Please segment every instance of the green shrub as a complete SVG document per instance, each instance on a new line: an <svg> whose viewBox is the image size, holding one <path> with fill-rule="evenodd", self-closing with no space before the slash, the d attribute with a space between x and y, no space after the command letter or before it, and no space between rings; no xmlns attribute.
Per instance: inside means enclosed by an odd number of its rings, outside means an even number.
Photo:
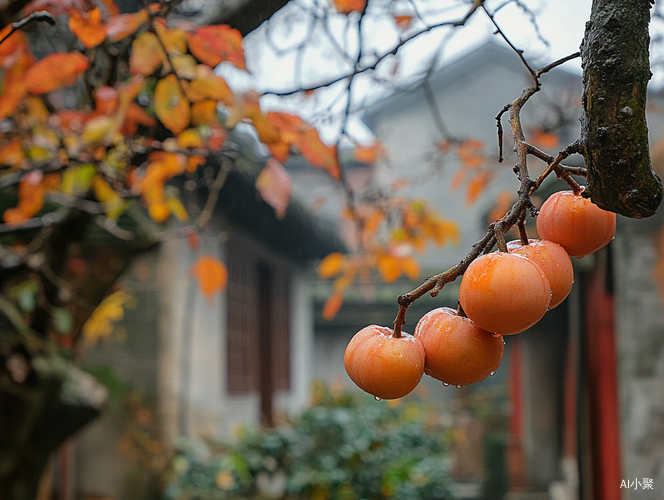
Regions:
<svg viewBox="0 0 664 500"><path fill-rule="evenodd" d="M318 387L317 404L279 428L267 431L244 430L234 444L181 442L169 474L166 497L173 500L234 500L247 499L376 500L390 498L402 500L453 499L448 487L450 481L448 476L449 460L444 435L436 414L420 403L385 403L344 393L333 395L326 388Z"/></svg>

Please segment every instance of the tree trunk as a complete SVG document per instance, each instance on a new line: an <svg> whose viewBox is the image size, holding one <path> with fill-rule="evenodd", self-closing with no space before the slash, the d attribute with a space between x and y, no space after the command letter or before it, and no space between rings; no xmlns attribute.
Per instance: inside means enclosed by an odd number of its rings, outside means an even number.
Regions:
<svg viewBox="0 0 664 500"><path fill-rule="evenodd" d="M602 208L631 218L644 218L654 214L662 199L662 185L660 179L652 170L648 143L648 131L645 117L647 84L651 76L649 65L649 40L650 0L593 0L590 20L587 24L584 39L581 46L584 92L583 101L584 113L581 120L585 162L588 170L588 190L592 201Z"/></svg>

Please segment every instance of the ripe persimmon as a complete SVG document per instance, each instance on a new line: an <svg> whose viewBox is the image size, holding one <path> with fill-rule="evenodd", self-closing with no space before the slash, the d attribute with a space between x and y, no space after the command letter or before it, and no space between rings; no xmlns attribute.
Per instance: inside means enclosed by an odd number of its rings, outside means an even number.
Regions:
<svg viewBox="0 0 664 500"><path fill-rule="evenodd" d="M443 307L432 310L422 317L415 328L414 336L421 340L426 354L424 373L447 384L456 385L466 385L481 381L494 372L500 366L504 350L504 342L501 336L486 331L478 327L470 318L460 315L454 309Z"/></svg>
<svg viewBox="0 0 664 500"><path fill-rule="evenodd" d="M552 241L562 246L570 256L582 257L603 248L614 238L616 227L616 214L602 209L587 199L570 191L561 191L553 194L544 202L537 217L537 228L540 239Z"/></svg>
<svg viewBox="0 0 664 500"><path fill-rule="evenodd" d="M552 292L552 298L548 309L552 309L561 303L568 295L571 290L574 280L574 272L571 260L565 249L556 243L548 240L534 240L530 239L528 245L523 245L520 240L511 241L507 243L507 247L510 252L523 256L533 261L541 268L549 282Z"/></svg>
<svg viewBox="0 0 664 500"><path fill-rule="evenodd" d="M394 338L392 329L375 325L371 325L360 330L350 341L345 351L344 362L346 371L351 379L358 387L380 399L395 399L403 397L412 391L418 384L423 374L425 359L425 352L420 340L409 334L402 332L399 338Z"/></svg>
<svg viewBox="0 0 664 500"><path fill-rule="evenodd" d="M538 322L546 312L551 300L551 287L542 270L537 264L523 256L506 252L497 252L479 257L470 264L463 276L459 292L459 301L466 314L478 327L490 332L505 335L520 333Z"/></svg>

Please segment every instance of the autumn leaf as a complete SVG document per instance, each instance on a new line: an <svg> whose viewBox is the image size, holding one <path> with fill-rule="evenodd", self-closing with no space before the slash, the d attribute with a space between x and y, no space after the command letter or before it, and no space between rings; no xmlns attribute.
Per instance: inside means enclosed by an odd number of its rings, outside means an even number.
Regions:
<svg viewBox="0 0 664 500"><path fill-rule="evenodd" d="M19 224L29 219L38 213L42 208L46 191L45 185L43 184L44 176L42 172L38 170L32 170L23 176L19 182L18 193L19 201L17 207L5 210L3 217L7 224Z"/></svg>
<svg viewBox="0 0 664 500"><path fill-rule="evenodd" d="M155 34L151 32L143 32L136 37L132 44L132 48L130 58L130 72L133 74L139 74L147 76L153 74L163 63L165 56L160 43Z"/></svg>
<svg viewBox="0 0 664 500"><path fill-rule="evenodd" d="M256 180L255 186L263 200L275 209L278 218L284 218L289 203L292 189L290 177L280 162L273 158L268 158L263 169L260 173Z"/></svg>
<svg viewBox="0 0 664 500"><path fill-rule="evenodd" d="M180 29L170 27L164 19L156 18L154 22L155 29L158 36L161 40L168 54L177 55L185 55L187 48L187 42L185 32Z"/></svg>
<svg viewBox="0 0 664 500"><path fill-rule="evenodd" d="M135 13L125 14L111 17L107 23L106 28L106 35L110 42L116 42L136 32L142 25L148 21L149 17L148 13L146 9L143 9Z"/></svg>
<svg viewBox="0 0 664 500"><path fill-rule="evenodd" d="M339 13L347 15L354 11L363 12L366 6L366 0L334 0L334 5L336 9Z"/></svg>
<svg viewBox="0 0 664 500"><path fill-rule="evenodd" d="M20 139L17 137L10 140L0 148L0 165L17 166L21 164L26 158L21 145Z"/></svg>
<svg viewBox="0 0 664 500"><path fill-rule="evenodd" d="M511 206L513 195L511 191L502 191L498 196L495 203L494 207L488 216L488 222L493 222L498 219L504 216Z"/></svg>
<svg viewBox="0 0 664 500"><path fill-rule="evenodd" d="M400 262L402 271L411 281L415 281L419 279L420 273L420 267L418 261L412 257L408 256L406 257L402 257Z"/></svg>
<svg viewBox="0 0 664 500"><path fill-rule="evenodd" d="M100 339L109 337L113 334L115 327L115 323L123 319L124 317L125 308L130 308L135 307L136 299L132 296L123 291L116 291L104 299L97 307L83 326L82 331L86 344L93 345L97 343Z"/></svg>
<svg viewBox="0 0 664 500"><path fill-rule="evenodd" d="M377 258L377 268L384 282L389 283L394 282L401 274L401 264L398 258L386 253L380 253Z"/></svg>
<svg viewBox="0 0 664 500"><path fill-rule="evenodd" d="M379 142L375 142L375 143L369 146L359 146L355 148L354 153L355 159L362 163L369 164L375 164L379 156L384 154L384 147Z"/></svg>
<svg viewBox="0 0 664 500"><path fill-rule="evenodd" d="M340 309L343 303L343 293L333 293L329 295L324 306L322 315L324 319L329 321L334 318Z"/></svg>
<svg viewBox="0 0 664 500"><path fill-rule="evenodd" d="M88 12L82 12L75 8L69 10L69 28L81 41L86 48L92 48L103 42L106 37L106 30L101 20L101 13L100 8L96 7Z"/></svg>
<svg viewBox="0 0 664 500"><path fill-rule="evenodd" d="M322 142L316 129L313 127L303 132L299 133L296 137L295 143L302 154L309 162L312 166L324 168L332 178L338 180L340 177L340 171L336 156L336 147L326 145Z"/></svg>
<svg viewBox="0 0 664 500"><path fill-rule="evenodd" d="M395 22L397 26L400 30L406 30L409 28L413 18L411 15L395 15L394 18Z"/></svg>
<svg viewBox="0 0 664 500"><path fill-rule="evenodd" d="M115 220L126 210L127 203L99 174L92 179L92 185L96 198L104 207L107 217Z"/></svg>
<svg viewBox="0 0 664 500"><path fill-rule="evenodd" d="M191 101L200 101L206 99L211 99L222 102L225 106L231 106L233 103L233 94L224 79L211 72L207 66L199 65L197 77L190 82L187 94ZM201 69L206 67L208 71Z"/></svg>
<svg viewBox="0 0 664 500"><path fill-rule="evenodd" d="M493 177L490 171L481 171L473 176L468 183L466 190L466 206L472 206L480 195Z"/></svg>
<svg viewBox="0 0 664 500"><path fill-rule="evenodd" d="M531 133L530 140L533 144L541 148L550 150L554 150L558 148L560 144L560 141L558 135L552 132L548 132L541 129L537 129Z"/></svg>
<svg viewBox="0 0 664 500"><path fill-rule="evenodd" d="M242 44L242 36L239 31L227 25L212 25L199 27L195 33L187 33L186 36L191 53L201 62L213 68L225 61L229 62L241 69L246 69Z"/></svg>
<svg viewBox="0 0 664 500"><path fill-rule="evenodd" d="M216 101L210 99L194 103L191 108L191 123L193 126L210 125L214 123L218 123L217 112L217 105Z"/></svg>
<svg viewBox="0 0 664 500"><path fill-rule="evenodd" d="M484 145L481 141L474 139L468 139L459 144L457 150L457 154L463 167L470 168L479 168L485 164L485 158L483 153Z"/></svg>
<svg viewBox="0 0 664 500"><path fill-rule="evenodd" d="M12 66L6 69L3 78L3 93L0 97L0 119L3 119L11 115L23 98L27 91L25 84L25 77L33 64L34 60L30 54L24 50L20 50L17 54L17 58Z"/></svg>
<svg viewBox="0 0 664 500"><path fill-rule="evenodd" d="M318 274L321 279L328 279L340 273L346 261L346 257L342 254L338 252L329 254L323 258L318 267Z"/></svg>
<svg viewBox="0 0 664 500"><path fill-rule="evenodd" d="M129 102L125 114L125 120L120 130L122 134L132 137L136 135L139 125L149 127L153 127L157 125L157 122L154 117L150 116L141 106L133 102Z"/></svg>
<svg viewBox="0 0 664 500"><path fill-rule="evenodd" d="M25 77L24 82L25 89L32 94L42 94L51 92L67 86L73 84L81 73L87 70L90 65L90 61L82 54L78 52L63 53L59 52L48 55L30 67Z"/></svg>
<svg viewBox="0 0 664 500"><path fill-rule="evenodd" d="M190 108L189 103L180 88L177 78L173 73L158 81L155 90L155 113L157 117L173 134L177 135L188 127L190 122Z"/></svg>
<svg viewBox="0 0 664 500"><path fill-rule="evenodd" d="M228 279L228 273L224 264L219 260L209 255L203 255L197 259L190 271L190 275L198 280L199 289L202 294L210 304L210 299L216 294L224 290Z"/></svg>

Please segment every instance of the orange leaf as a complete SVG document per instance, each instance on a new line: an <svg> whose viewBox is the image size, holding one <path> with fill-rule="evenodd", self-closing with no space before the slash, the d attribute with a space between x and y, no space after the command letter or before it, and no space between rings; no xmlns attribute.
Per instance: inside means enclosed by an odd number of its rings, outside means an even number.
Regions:
<svg viewBox="0 0 664 500"><path fill-rule="evenodd" d="M186 98L182 93L177 78L173 73L158 81L155 90L155 113L157 117L173 134L177 135L188 127L190 120L190 108L189 103Z"/></svg>
<svg viewBox="0 0 664 500"><path fill-rule="evenodd" d="M462 166L469 168L478 168L484 165L485 161L483 153L484 144L480 140L471 139L462 142L458 147L457 154L461 162Z"/></svg>
<svg viewBox="0 0 664 500"><path fill-rule="evenodd" d="M498 219L504 216L509 209L511 205L512 199L512 191L502 191L498 196L494 207L490 213L488 217L488 222L493 222Z"/></svg>
<svg viewBox="0 0 664 500"><path fill-rule="evenodd" d="M82 54L78 52L73 52L69 53L53 53L36 62L28 71L25 77L24 84L27 91L34 94L42 94L54 91L72 84L76 81L78 75L87 70L90 65L90 61Z"/></svg>
<svg viewBox="0 0 664 500"><path fill-rule="evenodd" d="M343 293L333 293L328 297L324 306L322 315L325 320L330 320L334 318L340 309L343 303Z"/></svg>
<svg viewBox="0 0 664 500"><path fill-rule="evenodd" d="M209 255L204 255L199 257L190 270L190 274L198 280L199 288L204 297L209 300L217 293L221 292L225 288L228 278L228 273L224 264L219 260Z"/></svg>
<svg viewBox="0 0 664 500"><path fill-rule="evenodd" d="M362 146L355 148L354 153L355 158L360 162L367 164L372 164L376 162L378 157L378 145L371 145L373 146L363 147Z"/></svg>
<svg viewBox="0 0 664 500"><path fill-rule="evenodd" d="M366 0L334 0L334 4L336 9L339 13L347 15L354 11L358 11L363 12L366 6Z"/></svg>
<svg viewBox="0 0 664 500"><path fill-rule="evenodd" d="M474 204L480 195L493 177L491 173L486 171L481 171L472 177L467 186L466 191L466 206L470 206Z"/></svg>
<svg viewBox="0 0 664 500"><path fill-rule="evenodd" d="M192 105L191 112L191 124L195 126L208 125L218 123L217 114L217 103L213 100L205 100L200 102L196 102Z"/></svg>
<svg viewBox="0 0 664 500"><path fill-rule="evenodd" d="M70 9L69 14L69 28L81 41L86 48L92 48L103 42L106 37L106 30L101 21L101 10L97 7L88 12L82 12L77 9Z"/></svg>
<svg viewBox="0 0 664 500"><path fill-rule="evenodd" d="M25 155L22 149L19 138L16 137L11 140L0 148L0 165L7 165L11 166L20 165L25 159Z"/></svg>
<svg viewBox="0 0 664 500"><path fill-rule="evenodd" d="M139 124L148 127L153 127L157 125L157 122L154 117L150 116L143 108L134 102L129 102L125 115L125 120L120 130L124 134L128 136L136 136Z"/></svg>
<svg viewBox="0 0 664 500"><path fill-rule="evenodd" d="M401 267L399 259L391 255L384 253L378 255L377 266L379 272L384 282L389 283L398 279L401 274Z"/></svg>
<svg viewBox="0 0 664 500"><path fill-rule="evenodd" d="M405 30L409 28L412 21L413 17L409 15L395 15L394 18L398 28L402 30Z"/></svg>
<svg viewBox="0 0 664 500"><path fill-rule="evenodd" d="M3 81L4 92L0 98L0 119L10 116L14 111L23 98L27 90L24 82L25 77L34 61L31 55L26 50L20 50L18 59L12 66L5 70Z"/></svg>
<svg viewBox="0 0 664 500"><path fill-rule="evenodd" d="M211 72L207 74L199 72L199 77L190 82L189 87L192 94L187 94L192 101L199 101L205 99L212 99L221 102L227 106L231 106L233 102L233 94L223 78L215 75ZM208 68L202 65L198 68Z"/></svg>
<svg viewBox="0 0 664 500"><path fill-rule="evenodd" d="M312 128L298 134L296 138L295 143L302 154L313 166L323 168L327 171L330 176L338 180L340 176L339 166L336 157L336 147L326 145L321 141L317 129Z"/></svg>
<svg viewBox="0 0 664 500"><path fill-rule="evenodd" d="M43 205L45 192L45 187L43 183L44 177L41 171L36 170L32 170L21 178L18 189L19 202L16 208L6 209L3 215L4 219L7 224L19 224L30 218L39 212Z"/></svg>
<svg viewBox="0 0 664 500"><path fill-rule="evenodd" d="M457 170L450 183L450 191L454 191L458 189L466 178L467 170L462 167Z"/></svg>
<svg viewBox="0 0 664 500"><path fill-rule="evenodd" d="M275 158L281 162L286 162L289 156L290 152L290 145L285 142L278 142L276 143L268 144L268 148L270 152Z"/></svg>
<svg viewBox="0 0 664 500"><path fill-rule="evenodd" d="M340 273L346 260L345 256L339 252L335 252L327 255L320 263L318 269L318 274L321 279L328 279Z"/></svg>
<svg viewBox="0 0 664 500"><path fill-rule="evenodd" d="M278 218L283 218L289 203L292 189L291 180L287 172L278 160L272 158L268 158L263 169L257 178L255 185L263 200L275 209Z"/></svg>
<svg viewBox="0 0 664 500"><path fill-rule="evenodd" d="M148 13L146 9L143 9L138 12L129 14L124 14L112 17L109 20L106 27L106 35L111 42L116 42L136 32L142 25L148 21L149 17Z"/></svg>
<svg viewBox="0 0 664 500"><path fill-rule="evenodd" d="M20 30L16 31L0 45L0 66L4 66L5 59L11 56L15 56L20 51L28 51L28 48L24 33ZM0 40L4 39L12 30L12 26L11 23L0 31Z"/></svg>
<svg viewBox="0 0 664 500"><path fill-rule="evenodd" d="M210 26L203 26L197 29L195 33L187 33L186 36L191 53L201 62L213 68L222 62L227 61L233 64L240 69L246 69L242 45L242 36L239 31L227 25L214 25Z"/></svg>
<svg viewBox="0 0 664 500"><path fill-rule="evenodd" d="M411 257L403 257L401 260L401 267L404 273L410 280L415 281L419 279L420 273L420 267L418 262L415 258Z"/></svg>
<svg viewBox="0 0 664 500"><path fill-rule="evenodd" d="M560 144L560 141L558 135L552 132L547 132L540 129L536 129L532 134L530 139L533 144L540 147L544 149L554 150L558 148Z"/></svg>
<svg viewBox="0 0 664 500"><path fill-rule="evenodd" d="M158 68L162 65L165 55L155 34L151 32L143 32L137 36L132 45L130 60L130 72L133 74L139 74L147 76L152 74Z"/></svg>

